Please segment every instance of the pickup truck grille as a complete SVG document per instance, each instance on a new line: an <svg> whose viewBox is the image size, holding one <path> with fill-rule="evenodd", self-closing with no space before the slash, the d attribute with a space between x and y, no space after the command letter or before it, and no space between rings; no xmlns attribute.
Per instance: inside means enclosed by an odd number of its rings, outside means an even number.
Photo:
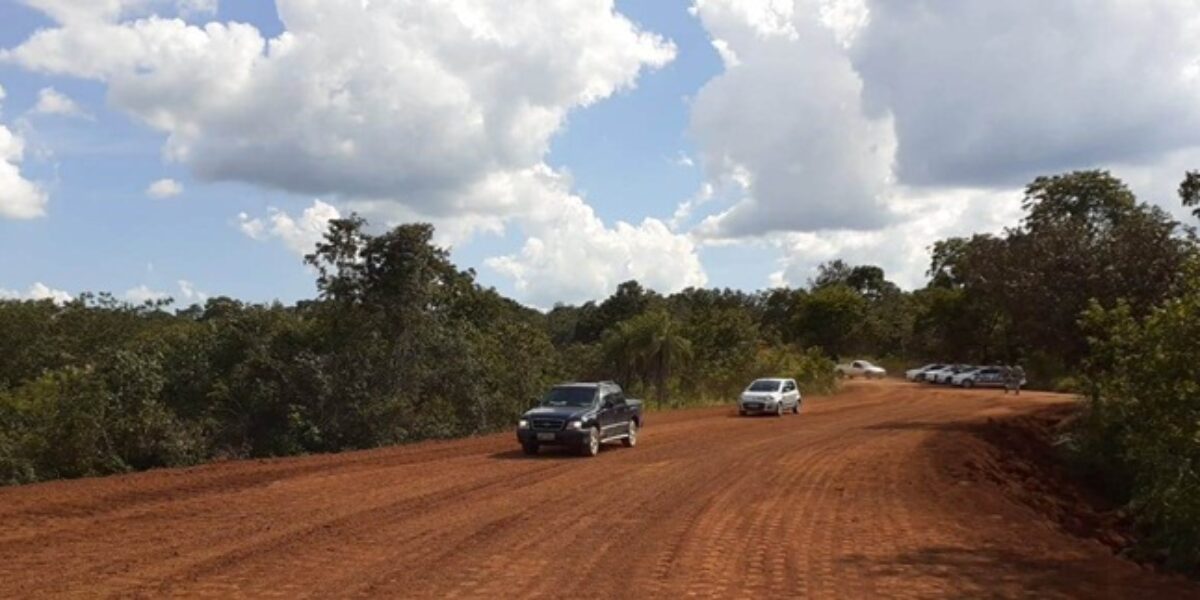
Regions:
<svg viewBox="0 0 1200 600"><path fill-rule="evenodd" d="M532 425L534 429L543 430L559 430L563 429L565 422L561 419L538 419L536 418L532 420Z"/></svg>

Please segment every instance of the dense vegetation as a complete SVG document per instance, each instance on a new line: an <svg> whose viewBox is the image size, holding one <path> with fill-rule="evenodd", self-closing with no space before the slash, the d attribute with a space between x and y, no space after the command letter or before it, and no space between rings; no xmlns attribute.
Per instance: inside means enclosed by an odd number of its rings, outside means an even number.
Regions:
<svg viewBox="0 0 1200 600"><path fill-rule="evenodd" d="M410 224L379 235L368 234L361 219L333 221L326 238L306 260L316 270L319 298L292 306L247 304L223 297L172 312L167 302L127 305L107 295L85 295L61 306L47 301L0 301L0 444L0 482L17 483L195 463L215 458L273 456L371 447L425 439L469 435L508 427L552 382L567 379L615 378L637 393L651 394L657 407L728 399L753 375L788 373L816 392L832 388L831 362L823 353L761 338L752 295L693 289L665 298L630 281L603 303L542 313L522 306L476 284L473 273L455 268L445 251L431 244L432 228Z"/></svg>
<svg viewBox="0 0 1200 600"><path fill-rule="evenodd" d="M794 375L808 393L831 389L833 359L867 355L891 364L941 360L1024 364L1036 385L1084 393L1090 406L1072 445L1077 457L1143 514L1154 543L1182 565L1200 563L1200 259L1193 229L1137 198L1107 172L1087 171L1037 179L1026 188L1023 220L1000 234L941 240L932 247L927 286L903 292L876 266L828 262L804 288L747 292L691 288L665 297L630 280L604 300L538 312L484 288L431 243L432 228L416 223L374 235L359 218L337 220L306 262L317 272L318 298L291 306L246 304L226 297L175 310L163 302L135 306L90 293L61 306L48 301L0 301L0 483L17 483L195 463L216 458L269 456L345 450L505 429L549 384L562 379L615 379L657 407L729 400L753 376ZM1190 173L1179 189L1181 200L1200 214L1200 173Z"/></svg>

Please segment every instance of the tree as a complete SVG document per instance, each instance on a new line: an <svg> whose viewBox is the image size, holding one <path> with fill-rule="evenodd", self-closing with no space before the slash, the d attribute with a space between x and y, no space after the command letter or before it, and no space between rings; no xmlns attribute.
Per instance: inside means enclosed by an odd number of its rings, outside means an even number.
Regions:
<svg viewBox="0 0 1200 600"><path fill-rule="evenodd" d="M1094 302L1082 318L1090 339L1088 407L1076 432L1077 446L1085 462L1129 504L1148 536L1142 543L1165 550L1161 555L1177 567L1195 570L1200 563L1200 387L1200 274L1200 262L1193 262L1179 292L1139 319L1124 301L1109 309Z"/></svg>
<svg viewBox="0 0 1200 600"><path fill-rule="evenodd" d="M1200 171L1188 171L1180 186L1178 192L1184 206L1193 208L1193 214L1200 219Z"/></svg>
<svg viewBox="0 0 1200 600"><path fill-rule="evenodd" d="M899 292L899 288L894 284L886 279L884 270L878 266L870 265L864 265L850 266L840 259L822 264L818 267L819 271L818 275L811 283L812 289L817 289L837 285L844 285L854 290L869 300L874 301Z"/></svg>
<svg viewBox="0 0 1200 600"><path fill-rule="evenodd" d="M1078 171L1060 175L1038 177L1026 187L1024 199L1022 205L1027 213L1024 224L1028 229L1036 229L1049 224L1069 222L1085 225L1092 231L1115 224L1138 208L1136 197L1123 182L1106 171L1095 170L1091 171Z"/></svg>
<svg viewBox="0 0 1200 600"><path fill-rule="evenodd" d="M1178 281L1189 252L1186 242L1177 236L1179 225L1158 208L1139 203L1121 181L1102 171L1086 171L1035 180L1027 189L1025 204L1028 214L1020 228L1008 234L1004 265L995 273L1003 283L999 294L1026 346L1063 358L1066 365L1078 364L1087 351L1078 323L1079 316L1093 299L1110 308L1119 299L1125 299L1137 314L1143 314L1169 294Z"/></svg>
<svg viewBox="0 0 1200 600"><path fill-rule="evenodd" d="M948 239L933 245L930 270L931 286L957 290L956 294L938 296L939 302L924 305L933 310L919 319L928 330L939 331L947 356L976 356L979 360L1033 358L1047 371L1064 371L1080 363L1088 350L1077 320L1093 299L1108 308L1123 298L1137 315L1144 314L1172 292L1179 282L1185 260L1195 251L1190 241L1180 235L1181 226L1160 209L1139 203L1124 183L1104 171L1083 171L1036 179L1027 187L1023 205L1027 214L1020 224L1003 235ZM961 347L963 339L972 346L969 351Z"/></svg>
<svg viewBox="0 0 1200 600"><path fill-rule="evenodd" d="M632 388L636 379L642 370L641 357L637 350L636 343L637 334L632 321L625 321L605 331L601 341L602 351L605 363L610 367L612 374L608 375L625 388Z"/></svg>
<svg viewBox="0 0 1200 600"><path fill-rule="evenodd" d="M774 342L782 342L789 343L795 341L795 319L807 295L806 290L795 290L787 288L776 288L762 295L761 304L760 328L764 337Z"/></svg>
<svg viewBox="0 0 1200 600"><path fill-rule="evenodd" d="M840 259L836 259L818 265L818 272L817 276L809 281L809 287L815 289L837 285L846 285L852 274L852 268L844 261Z"/></svg>
<svg viewBox="0 0 1200 600"><path fill-rule="evenodd" d="M674 373L693 358L693 345L684 335L681 326L664 311L653 311L639 315L621 323L607 334L604 343L606 358L615 370L625 378L623 384L628 385L636 373L637 379L656 388L656 401L660 407L667 401L669 382Z"/></svg>
<svg viewBox="0 0 1200 600"><path fill-rule="evenodd" d="M667 399L668 393L667 387L669 379L676 369L688 363L693 355L692 344L683 334L680 326L665 312L651 312L636 318L635 325L638 331L636 351L648 380L653 381L657 392L656 397L659 407L663 406Z"/></svg>
<svg viewBox="0 0 1200 600"><path fill-rule="evenodd" d="M692 344L692 359L682 372L680 389L689 393L706 393L716 397L729 397L741 390L748 372L752 369L755 353L761 336L757 320L759 310L756 297L729 290L686 289L665 299L671 314L681 325L684 335Z"/></svg>
<svg viewBox="0 0 1200 600"><path fill-rule="evenodd" d="M586 303L577 323L575 341L583 343L592 343L598 340L608 328L641 314L649 309L659 298L657 294L647 290L636 281L630 280L620 284L614 294L597 306Z"/></svg>
<svg viewBox="0 0 1200 600"><path fill-rule="evenodd" d="M859 330L859 326L867 310L867 301L855 290L844 284L839 283L817 288L804 296L793 319L791 339L799 340L802 346L819 346L831 355L837 357L850 350L853 341Z"/></svg>

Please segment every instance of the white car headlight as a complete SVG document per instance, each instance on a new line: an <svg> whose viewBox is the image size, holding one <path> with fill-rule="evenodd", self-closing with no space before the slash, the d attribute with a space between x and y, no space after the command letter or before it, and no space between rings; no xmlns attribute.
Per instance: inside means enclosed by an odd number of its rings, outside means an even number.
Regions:
<svg viewBox="0 0 1200 600"><path fill-rule="evenodd" d="M529 421L526 419L520 419L518 422L518 428L525 429L529 427Z"/></svg>
<svg viewBox="0 0 1200 600"><path fill-rule="evenodd" d="M583 420L573 420L568 423L568 429L578 430L583 429Z"/></svg>

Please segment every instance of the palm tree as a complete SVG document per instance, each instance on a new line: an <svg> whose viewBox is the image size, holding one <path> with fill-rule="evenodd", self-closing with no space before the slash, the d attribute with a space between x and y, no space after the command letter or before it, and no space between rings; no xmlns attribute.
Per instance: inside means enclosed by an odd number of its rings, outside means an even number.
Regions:
<svg viewBox="0 0 1200 600"><path fill-rule="evenodd" d="M631 326L631 321L624 321L605 331L601 341L603 355L605 362L613 368L618 382L623 388L628 388L633 384L632 378L640 369L639 358L636 351L634 341L636 335Z"/></svg>
<svg viewBox="0 0 1200 600"><path fill-rule="evenodd" d="M683 335L679 324L664 311L656 311L642 314L631 320L632 338L634 354L637 358L636 363L644 381L653 382L656 389L656 401L660 409L667 400L669 380L675 370L692 360L693 351L691 342Z"/></svg>
<svg viewBox="0 0 1200 600"><path fill-rule="evenodd" d="M656 389L656 401L660 408L667 400L670 376L679 368L687 364L693 357L692 342L683 336L680 325L664 311L653 311L641 314L619 323L605 332L602 341L603 354L606 362L619 377L618 382L626 388L631 386L635 378L646 384L652 384Z"/></svg>

